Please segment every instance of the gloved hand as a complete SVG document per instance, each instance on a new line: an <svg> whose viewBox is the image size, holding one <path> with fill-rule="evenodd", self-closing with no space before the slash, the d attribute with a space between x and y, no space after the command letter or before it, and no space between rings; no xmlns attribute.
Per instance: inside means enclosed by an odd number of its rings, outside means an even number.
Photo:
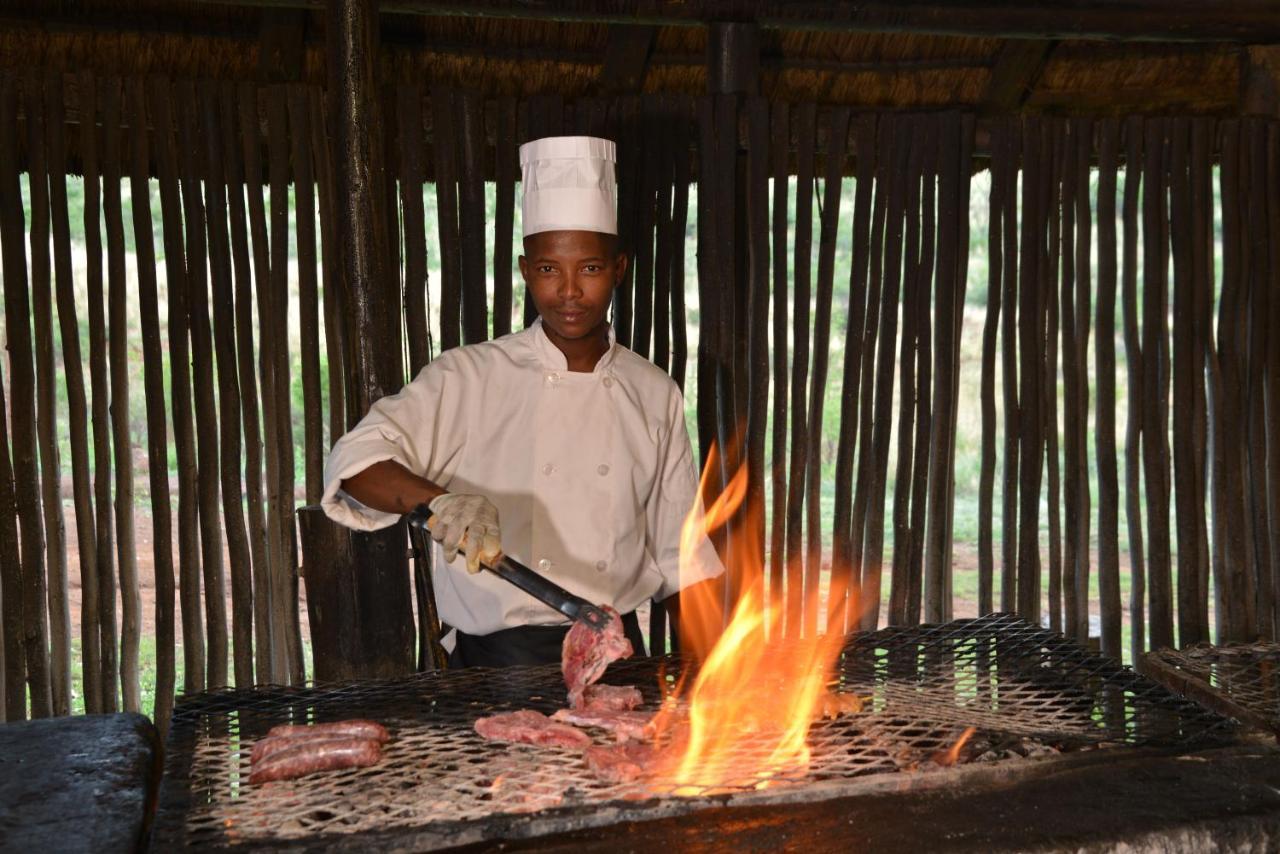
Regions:
<svg viewBox="0 0 1280 854"><path fill-rule="evenodd" d="M502 555L498 510L485 496L471 494L445 493L432 500L428 506L432 513L427 525L431 536L443 546L446 559L452 563L460 550L465 554L468 573L480 572L482 563L492 563Z"/></svg>

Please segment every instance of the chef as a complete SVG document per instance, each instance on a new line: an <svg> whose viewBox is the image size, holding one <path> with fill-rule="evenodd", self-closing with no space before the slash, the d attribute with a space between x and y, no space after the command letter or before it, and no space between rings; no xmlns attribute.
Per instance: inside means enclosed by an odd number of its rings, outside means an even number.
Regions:
<svg viewBox="0 0 1280 854"><path fill-rule="evenodd" d="M617 243L615 143L595 137L548 137L521 145L523 249L518 265L540 317L527 329L495 340L443 352L398 394L378 400L359 424L334 445L326 465L323 507L331 519L363 531L386 527L424 502L431 508L436 594L441 620L455 629L450 666L505 666L558 661L567 626L564 616L481 567L503 552L593 603L610 605L622 614L627 635L640 655L644 647L635 609L647 600L662 602L677 616L680 588L718 576L724 569L707 539L701 535L680 566L681 525L697 501L697 478L679 388L662 370L616 342L608 317L614 290L623 278L628 260Z"/></svg>

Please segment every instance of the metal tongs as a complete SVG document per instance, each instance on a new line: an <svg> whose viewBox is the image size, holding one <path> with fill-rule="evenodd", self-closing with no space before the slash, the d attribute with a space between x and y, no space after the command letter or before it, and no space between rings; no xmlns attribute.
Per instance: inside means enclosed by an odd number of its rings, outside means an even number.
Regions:
<svg viewBox="0 0 1280 854"><path fill-rule="evenodd" d="M573 620L584 624L596 632L603 632L610 620L609 614L599 607L580 597L570 593L550 580L502 553L497 560L491 563L482 563L482 566L547 605ZM429 533L428 521L433 513L426 504L420 504L405 517L409 524Z"/></svg>

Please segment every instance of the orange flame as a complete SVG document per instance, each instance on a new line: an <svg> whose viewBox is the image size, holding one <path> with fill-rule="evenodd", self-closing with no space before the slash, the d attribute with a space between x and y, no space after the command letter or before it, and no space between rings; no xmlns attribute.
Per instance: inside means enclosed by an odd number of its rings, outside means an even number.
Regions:
<svg viewBox="0 0 1280 854"><path fill-rule="evenodd" d="M681 595L680 642L702 663L687 697L687 741L669 751L656 779L675 786L676 793L700 793L710 788L753 781L757 788L765 788L776 776L805 771L810 759L808 734L811 723L823 714L827 688L844 639L838 632L781 645L766 642L780 635L781 611L767 607L762 558L755 543L736 543L734 565L726 568L746 583L727 623L724 619L723 588L705 584L688 587ZM681 566L688 566L696 547L740 511L747 494L747 468L741 467L704 514L697 505L687 518L682 532ZM654 723L660 733L682 714L668 703ZM703 495L709 474L718 464L714 448L703 474ZM818 607L816 591L811 591L809 607Z"/></svg>
<svg viewBox="0 0 1280 854"><path fill-rule="evenodd" d="M964 746L975 733L976 728L971 726L964 731L953 746L944 753L935 758L935 764L944 767L949 767L955 765L959 758L960 753Z"/></svg>

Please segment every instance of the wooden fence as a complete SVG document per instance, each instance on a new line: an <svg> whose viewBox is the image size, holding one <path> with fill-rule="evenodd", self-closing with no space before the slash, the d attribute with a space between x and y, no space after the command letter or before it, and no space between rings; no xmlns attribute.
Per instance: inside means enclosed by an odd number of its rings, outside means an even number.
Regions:
<svg viewBox="0 0 1280 854"><path fill-rule="evenodd" d="M393 280L376 286L404 306L399 352L406 379L440 350L510 332L517 291L511 274L518 143L546 134L590 132L619 140L620 229L634 260L614 306L618 339L696 389L699 448L722 447L712 489L743 464L749 468L749 504L720 543L732 568L730 592L763 582L793 635L877 626L884 592L891 624L951 617L955 450L959 412L980 406L979 611L1014 610L1082 639L1090 634L1090 588L1096 573L1102 650L1121 655L1121 494L1133 593L1127 605L1134 653L1151 646L1276 635L1280 550L1280 334L1280 174L1280 126L1275 121L1195 118L1009 118L978 122L968 113L878 114L733 96L499 100L404 85L383 97ZM79 76L0 76L0 230L8 368L0 460L0 589L5 717L67 713L78 690L88 712L139 708L142 631L134 510L133 444L146 447L155 575L155 719L167 721L175 690L305 680L294 506L319 501L325 444L357 419L353 348L370 345L342 307L352 288L337 272L333 180L322 90L310 87ZM960 396L960 343L968 268L971 173L990 168L989 273L978 401ZM82 604L80 625L71 626L59 438L68 437ZM84 174L85 303L77 305L67 202L67 174ZM824 392L840 381L833 514L822 512ZM435 183L440 321L429 322L425 183ZM130 388L126 308L132 292L140 311L144 388ZM692 198L697 222L696 325L684 254ZM300 340L302 433L295 436L289 339ZM1116 382L1122 361L1128 385L1123 445L1117 434ZM130 434L128 401L146 398L145 439ZM131 211L137 277L127 276L124 211ZM163 261L157 262L151 188L158 187ZM290 243L297 256L296 322L289 298ZM836 263L840 230L852 229L852 259ZM852 182L852 220L841 221L841 191ZM495 182L496 217L485 220L486 181ZM72 646L78 636L83 678L73 685ZM650 629L661 648L666 624L657 612ZM848 305L833 300L837 281L848 281ZM176 458L176 495L170 490L169 442ZM477 235L494 233L491 258ZM184 682L174 684L179 644Z"/></svg>

